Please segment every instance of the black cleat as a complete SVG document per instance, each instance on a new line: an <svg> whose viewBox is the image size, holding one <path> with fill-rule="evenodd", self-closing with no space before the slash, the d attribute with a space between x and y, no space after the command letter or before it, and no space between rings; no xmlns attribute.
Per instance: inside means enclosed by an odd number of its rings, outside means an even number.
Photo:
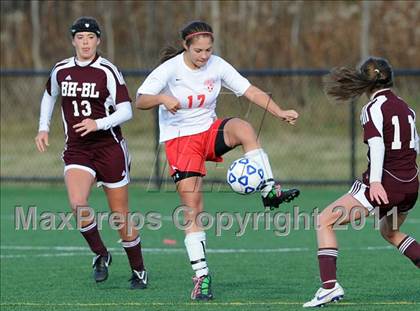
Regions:
<svg viewBox="0 0 420 311"><path fill-rule="evenodd" d="M108 252L107 256L104 256L98 255L93 258L93 264L92 262L93 270L93 275L94 279L97 283L105 281L108 277L108 267L112 262L112 257L110 252Z"/></svg>
<svg viewBox="0 0 420 311"><path fill-rule="evenodd" d="M132 271L132 276L129 280L131 283L130 288L133 289L143 289L147 288L148 278L148 274L146 270L139 271L133 270Z"/></svg>
<svg viewBox="0 0 420 311"><path fill-rule="evenodd" d="M211 279L210 275L203 275L205 276L197 277L193 277L193 283L194 287L191 293L191 298L192 300L203 301L207 301L213 299L213 296L211 288Z"/></svg>
<svg viewBox="0 0 420 311"><path fill-rule="evenodd" d="M271 210L275 208L278 208L281 203L286 202L290 202L295 198L299 196L300 192L298 189L281 189L281 188L280 184L275 184L272 189L268 194L267 196L262 198L264 206L266 207L270 207Z"/></svg>

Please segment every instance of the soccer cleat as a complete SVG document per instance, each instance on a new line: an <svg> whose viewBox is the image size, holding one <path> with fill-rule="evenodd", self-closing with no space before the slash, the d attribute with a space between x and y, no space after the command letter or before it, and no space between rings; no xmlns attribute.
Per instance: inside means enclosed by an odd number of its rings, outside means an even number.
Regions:
<svg viewBox="0 0 420 311"><path fill-rule="evenodd" d="M329 289L319 288L315 295L315 297L310 301L307 302L302 306L306 308L313 307L323 307L325 304L333 302L337 302L342 299L343 299L344 295L344 291L342 287L337 282L334 287L335 288Z"/></svg>
<svg viewBox="0 0 420 311"><path fill-rule="evenodd" d="M146 270L139 271L133 270L132 271L132 276L129 280L131 283L130 288L133 289L143 289L147 288L148 280L148 274Z"/></svg>
<svg viewBox="0 0 420 311"><path fill-rule="evenodd" d="M214 297L213 296L211 289L211 279L210 275L203 275L205 276L197 277L193 277L193 283L194 287L191 293L191 300L204 301L210 300Z"/></svg>
<svg viewBox="0 0 420 311"><path fill-rule="evenodd" d="M108 268L109 266L112 262L112 257L110 252L108 252L107 256L104 256L98 255L93 258L93 264L92 262L94 280L97 282L101 282L105 281L108 277Z"/></svg>
<svg viewBox="0 0 420 311"><path fill-rule="evenodd" d="M295 198L299 196L300 192L298 189L281 189L281 185L277 183L273 187L267 195L266 197L262 197L263 203L265 207L270 207L270 209L278 208L281 203L286 202L290 202Z"/></svg>

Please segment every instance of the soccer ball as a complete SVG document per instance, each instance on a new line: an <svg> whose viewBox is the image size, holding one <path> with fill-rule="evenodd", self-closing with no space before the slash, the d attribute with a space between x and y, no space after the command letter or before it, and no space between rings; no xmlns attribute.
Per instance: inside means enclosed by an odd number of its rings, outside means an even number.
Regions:
<svg viewBox="0 0 420 311"><path fill-rule="evenodd" d="M251 160L246 158L241 158L234 161L229 168L227 172L227 182L231 187L234 192L241 194L249 194L253 193L258 190L259 190L264 180L264 171L258 164Z"/></svg>

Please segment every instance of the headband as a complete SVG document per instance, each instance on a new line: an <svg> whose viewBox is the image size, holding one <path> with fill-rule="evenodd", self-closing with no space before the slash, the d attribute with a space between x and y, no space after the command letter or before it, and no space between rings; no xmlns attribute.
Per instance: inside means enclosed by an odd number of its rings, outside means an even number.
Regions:
<svg viewBox="0 0 420 311"><path fill-rule="evenodd" d="M185 37L185 40L188 40L194 36L199 35L211 35L209 36L213 37L213 33L212 32L204 31L200 31L202 32L198 32L192 33L190 34Z"/></svg>

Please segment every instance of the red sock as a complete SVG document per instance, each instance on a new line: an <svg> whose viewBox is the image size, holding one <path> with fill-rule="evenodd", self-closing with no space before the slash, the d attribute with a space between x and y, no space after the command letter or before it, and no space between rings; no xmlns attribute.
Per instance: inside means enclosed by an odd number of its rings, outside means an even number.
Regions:
<svg viewBox="0 0 420 311"><path fill-rule="evenodd" d="M141 247L140 242L140 237L137 237L135 240L131 241L124 241L123 240L122 245L127 254L130 265L132 269L132 270L141 271L145 269L144 266Z"/></svg>
<svg viewBox="0 0 420 311"><path fill-rule="evenodd" d="M409 236L406 236L398 246L399 251L404 255L410 259L419 269L420 267L420 244L417 243L415 239Z"/></svg>
<svg viewBox="0 0 420 311"><path fill-rule="evenodd" d="M338 251L336 248L320 248L317 253L319 262L320 275L322 283L322 287L326 289L330 289L334 287L336 282L336 262Z"/></svg>
<svg viewBox="0 0 420 311"><path fill-rule="evenodd" d="M106 248L101 239L97 226L95 222L91 223L91 224L80 229L80 231L83 236L86 240L90 248L95 254L103 256L107 256L108 252Z"/></svg>

